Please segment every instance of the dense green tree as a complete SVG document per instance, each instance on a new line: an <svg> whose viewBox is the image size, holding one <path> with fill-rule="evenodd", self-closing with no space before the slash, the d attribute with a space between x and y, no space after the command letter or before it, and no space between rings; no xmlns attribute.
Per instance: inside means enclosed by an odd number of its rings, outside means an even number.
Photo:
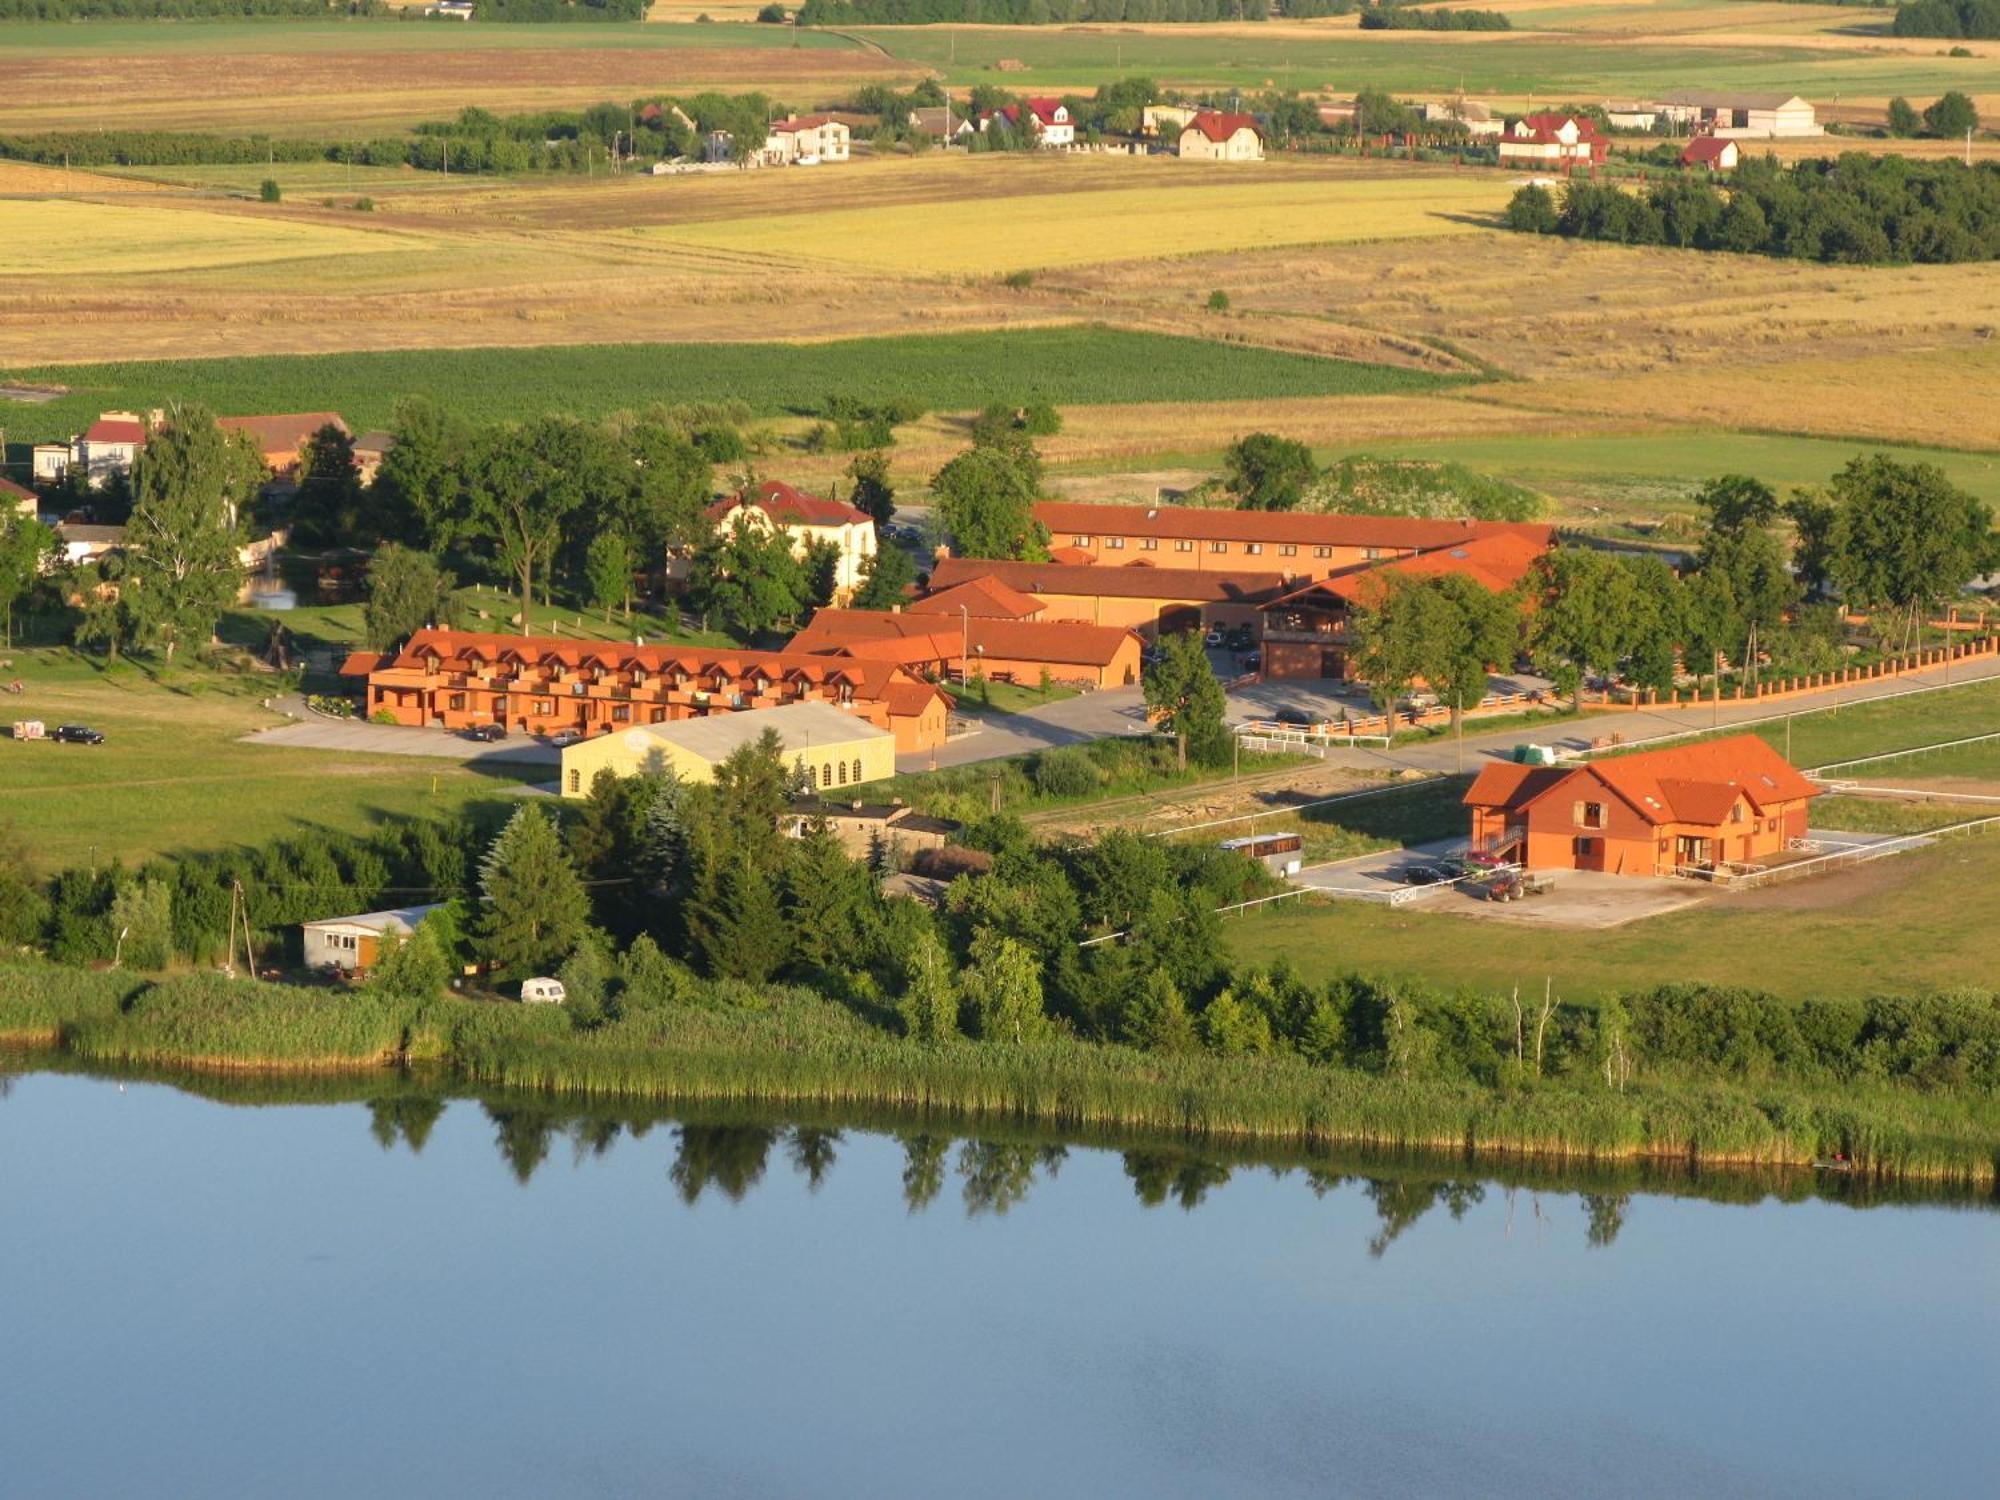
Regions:
<svg viewBox="0 0 2000 1500"><path fill-rule="evenodd" d="M748 640L802 614L809 600L807 577L788 537L773 528L743 522L708 537L696 549L689 577L688 598L705 621L715 617L738 635Z"/></svg>
<svg viewBox="0 0 2000 1500"><path fill-rule="evenodd" d="M1315 480L1319 472L1307 445L1266 432L1254 432L1231 442L1224 454L1224 483L1242 508L1264 510L1293 510L1299 503L1307 487Z"/></svg>
<svg viewBox="0 0 2000 1500"><path fill-rule="evenodd" d="M859 963L872 947L876 921L877 891L867 866L849 856L823 817L810 818L784 869L783 904L797 962L830 973Z"/></svg>
<svg viewBox="0 0 2000 1500"><path fill-rule="evenodd" d="M793 932L786 920L774 876L744 851L734 852L720 870L710 871L693 901L687 918L695 953L712 975L761 984L785 966L791 955Z"/></svg>
<svg viewBox="0 0 2000 1500"><path fill-rule="evenodd" d="M5 621L0 633L7 650L13 647L14 612L17 606L34 588L48 567L61 556L61 545L54 532L34 518L10 513L0 515L0 620Z"/></svg>
<svg viewBox="0 0 2000 1500"><path fill-rule="evenodd" d="M1125 1006L1120 1022L1120 1035L1130 1044L1147 1050L1169 1054L1185 1054L1198 1050L1200 1043L1193 1019L1178 988L1165 972L1154 970L1139 977Z"/></svg>
<svg viewBox="0 0 2000 1500"><path fill-rule="evenodd" d="M897 608L907 602L908 592L916 578L916 569L908 553L898 546L884 542L865 564L862 581L851 602L853 609L886 610Z"/></svg>
<svg viewBox="0 0 2000 1500"><path fill-rule="evenodd" d="M1928 463L1905 464L1880 454L1854 458L1834 477L1829 490L1835 510L1830 545L1831 576L1849 602L1862 608L1893 612L1902 617L1907 633L1915 633L1923 612L1952 598L1974 577L1999 563L1990 508L1971 494L1954 486L1940 468Z"/></svg>
<svg viewBox="0 0 2000 1500"><path fill-rule="evenodd" d="M853 506L869 516L879 527L887 525L893 519L895 490L891 481L889 460L887 454L878 449L856 453L845 471L852 484L849 500Z"/></svg>
<svg viewBox="0 0 2000 1500"><path fill-rule="evenodd" d="M932 1044L961 1038L958 985L951 957L933 930L925 928L903 958L904 988L898 1008L906 1035Z"/></svg>
<svg viewBox="0 0 2000 1500"><path fill-rule="evenodd" d="M1643 641L1657 618L1663 601L1645 594L1641 576L1621 557L1592 549L1570 547L1549 554L1538 567L1536 578L1541 600L1531 619L1531 649L1539 669L1580 704L1583 682L1591 673L1613 678L1621 661Z"/></svg>
<svg viewBox="0 0 2000 1500"><path fill-rule="evenodd" d="M1515 231L1538 234L1552 234L1558 229L1558 213L1555 198L1546 187L1532 183L1517 190L1510 200L1505 212L1506 227Z"/></svg>
<svg viewBox="0 0 2000 1500"><path fill-rule="evenodd" d="M974 937L968 952L968 964L962 975L963 990L983 1040L1019 1043L1038 1039L1048 1034L1049 1022L1043 1010L1043 991L1040 967L1033 952L1021 942L988 929Z"/></svg>
<svg viewBox="0 0 2000 1500"><path fill-rule="evenodd" d="M1521 600L1515 592L1496 593L1468 576L1452 574L1424 577L1384 573L1382 586L1355 619L1355 665L1382 707L1388 709L1419 680L1427 684L1452 711L1452 729L1459 731L1466 706L1476 707L1486 695L1490 670L1511 666L1522 636Z"/></svg>
<svg viewBox="0 0 2000 1500"><path fill-rule="evenodd" d="M433 625L450 629L460 621L455 578L430 554L391 542L383 544L371 558L366 580L367 595L363 610L363 636L370 650L385 651L408 639L415 630Z"/></svg>
<svg viewBox="0 0 2000 1500"><path fill-rule="evenodd" d="M937 511L961 556L1038 560L1047 558L1047 533L1033 517L1032 507L1040 492L1040 460L1028 442L977 443L945 464L932 479Z"/></svg>
<svg viewBox="0 0 2000 1500"><path fill-rule="evenodd" d="M370 501L385 536L433 547L448 546L461 539L468 518L463 485L473 436L465 422L424 395L398 397L391 410L390 430L393 440L371 484Z"/></svg>
<svg viewBox="0 0 2000 1500"><path fill-rule="evenodd" d="M1205 1008L1199 1020L1199 1028L1204 1045L1212 1052L1227 1056L1261 1054L1271 1050L1272 1038L1268 1021L1262 1012L1240 1000L1231 989L1224 989Z"/></svg>
<svg viewBox="0 0 2000 1500"><path fill-rule="evenodd" d="M49 906L26 842L11 824L0 825L0 949L40 945L49 916Z"/></svg>
<svg viewBox="0 0 2000 1500"><path fill-rule="evenodd" d="M375 539L363 512L363 491L354 455L353 439L342 426L328 422L309 436L301 453L298 490L293 507L305 531L329 545L362 545Z"/></svg>
<svg viewBox="0 0 2000 1500"><path fill-rule="evenodd" d="M1899 95L1891 100L1887 109L1887 123L1890 136L1906 138L1918 135L1923 127L1923 120L1905 97Z"/></svg>
<svg viewBox="0 0 2000 1500"><path fill-rule="evenodd" d="M245 571L239 558L238 517L260 489L266 471L252 446L222 432L208 409L191 404L174 407L163 427L140 449L131 471L133 509L127 528L129 605L141 634L158 643L169 660L182 642L207 642L221 614L235 599Z"/></svg>
<svg viewBox="0 0 2000 1500"><path fill-rule="evenodd" d="M636 564L630 539L617 529L607 529L594 536L587 547L585 571L592 602L602 611L606 624L610 623L614 610L623 602L629 603L632 578Z"/></svg>
<svg viewBox="0 0 2000 1500"><path fill-rule="evenodd" d="M549 817L530 802L519 807L486 852L480 867L481 894L485 899L476 924L482 954L503 978L522 979L545 973L573 949L584 932L588 914L588 897Z"/></svg>
<svg viewBox="0 0 2000 1500"><path fill-rule="evenodd" d="M1230 754L1230 741L1225 719L1228 700L1209 662L1200 632L1189 631L1163 637L1160 656L1144 673L1143 686L1146 703L1160 729L1176 738L1178 768L1184 771L1191 756L1198 764L1220 764Z"/></svg>
<svg viewBox="0 0 2000 1500"><path fill-rule="evenodd" d="M451 977L452 964L426 921L420 923L406 938L386 940L375 967L369 974L367 986L371 992L398 1002L417 1002L433 999L443 992Z"/></svg>
<svg viewBox="0 0 2000 1500"><path fill-rule="evenodd" d="M1949 139L1960 138L1980 127L1978 113L1970 98L1963 92L1952 89L1924 109L1922 116L1924 125L1928 134Z"/></svg>

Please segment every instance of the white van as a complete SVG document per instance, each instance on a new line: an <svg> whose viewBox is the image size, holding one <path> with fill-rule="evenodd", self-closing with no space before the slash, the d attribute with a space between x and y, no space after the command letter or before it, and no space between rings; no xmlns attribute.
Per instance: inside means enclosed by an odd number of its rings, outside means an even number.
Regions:
<svg viewBox="0 0 2000 1500"><path fill-rule="evenodd" d="M523 1003L564 1003L567 992L559 979L543 977L529 979L523 982L520 997Z"/></svg>

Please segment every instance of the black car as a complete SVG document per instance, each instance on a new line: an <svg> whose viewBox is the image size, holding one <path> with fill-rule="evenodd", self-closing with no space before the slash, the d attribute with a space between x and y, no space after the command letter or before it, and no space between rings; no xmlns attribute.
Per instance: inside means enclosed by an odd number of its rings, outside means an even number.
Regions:
<svg viewBox="0 0 2000 1500"><path fill-rule="evenodd" d="M1416 886L1428 886L1446 882L1453 878L1444 870L1434 865L1412 865L1402 870L1401 879L1405 885Z"/></svg>
<svg viewBox="0 0 2000 1500"><path fill-rule="evenodd" d="M503 740L508 736L504 726L496 722L477 725L471 727L465 731L466 736L473 740L483 742L495 742Z"/></svg>
<svg viewBox="0 0 2000 1500"><path fill-rule="evenodd" d="M103 744L105 737L102 732L82 725L62 725L53 730L48 738L60 742L90 745Z"/></svg>
<svg viewBox="0 0 2000 1500"><path fill-rule="evenodd" d="M1290 708L1280 708L1273 715L1273 721L1282 724L1300 726L1309 726L1314 722L1313 717L1301 710Z"/></svg>

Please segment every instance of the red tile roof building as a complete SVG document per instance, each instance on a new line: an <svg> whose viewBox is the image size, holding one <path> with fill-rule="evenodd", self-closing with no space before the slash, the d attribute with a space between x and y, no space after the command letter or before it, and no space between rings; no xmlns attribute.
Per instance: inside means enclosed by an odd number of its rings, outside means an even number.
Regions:
<svg viewBox="0 0 2000 1500"><path fill-rule="evenodd" d="M925 676L960 679L983 676L990 681L1037 685L1045 674L1052 683L1101 687L1129 686L1139 680L1142 647L1139 636L1129 628L1055 620L1007 619L967 614L953 618L912 612L823 609L787 644L787 651L848 656L858 659L891 662Z"/></svg>
<svg viewBox="0 0 2000 1500"><path fill-rule="evenodd" d="M1391 577L1425 578L1456 575L1470 578L1495 593L1523 588L1553 539L1548 527L1492 531L1452 545L1356 568L1292 588L1262 606L1263 676L1267 679L1310 677L1351 678L1352 612L1377 604Z"/></svg>
<svg viewBox="0 0 2000 1500"><path fill-rule="evenodd" d="M1151 566L1142 562L1128 566L1024 562L947 558L939 561L930 577L932 593L911 608L920 611L941 594L981 578L1034 598L1042 605L1038 618L1129 628L1147 637L1189 628L1255 624L1258 605L1275 596L1287 582L1283 573Z"/></svg>
<svg viewBox="0 0 2000 1500"><path fill-rule="evenodd" d="M587 735L742 710L809 701L832 703L895 733L898 752L932 749L943 743L949 700L940 690L891 663L784 652L729 651L675 646L654 647L428 629L417 631L398 653L353 653L340 669L343 676L367 678L365 712L371 717L385 712L401 724L458 729L489 723L534 734L570 731Z"/></svg>
<svg viewBox="0 0 2000 1500"><path fill-rule="evenodd" d="M1196 113L1180 133L1178 154L1185 159L1223 160L1257 160L1262 158L1262 136L1254 117L1244 113L1229 113L1205 110Z"/></svg>
<svg viewBox="0 0 2000 1500"><path fill-rule="evenodd" d="M1540 524L1394 516L1240 510L1177 506L1125 506L1045 501L1033 507L1035 518L1050 532L1052 547L1072 549L1101 563L1147 562L1180 569L1273 570L1293 579L1321 578L1357 566L1454 546L1485 536L1512 533L1548 546L1554 529Z"/></svg>
<svg viewBox="0 0 2000 1500"><path fill-rule="evenodd" d="M1594 121L1585 116L1548 112L1531 113L1511 123L1498 139L1498 158L1501 165L1558 167L1567 170L1578 164L1593 166L1603 163L1608 153L1608 141L1599 133Z"/></svg>
<svg viewBox="0 0 2000 1500"><path fill-rule="evenodd" d="M1681 164L1685 166L1701 166L1711 171L1732 171L1740 162L1740 148L1735 140L1710 136L1700 136L1691 140L1680 155Z"/></svg>
<svg viewBox="0 0 2000 1500"><path fill-rule="evenodd" d="M344 434L350 434L347 425L337 412L313 412L218 418L218 424L225 433L242 433L248 436L275 477L286 479L297 478L301 466L303 451L308 441L324 427L333 426Z"/></svg>
<svg viewBox="0 0 2000 1500"><path fill-rule="evenodd" d="M1758 736L1746 734L1648 752L1605 758L1575 767L1538 767L1498 762L1486 764L1465 796L1475 849L1535 869L1578 869L1650 877L1770 859L1807 835L1808 802L1822 792Z"/></svg>

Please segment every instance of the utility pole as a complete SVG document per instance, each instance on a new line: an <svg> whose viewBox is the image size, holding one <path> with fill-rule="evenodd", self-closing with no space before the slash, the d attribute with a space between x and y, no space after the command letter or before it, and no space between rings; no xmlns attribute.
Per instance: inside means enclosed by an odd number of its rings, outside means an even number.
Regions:
<svg viewBox="0 0 2000 1500"><path fill-rule="evenodd" d="M962 603L960 609L962 621L961 686L969 684L969 611L967 606Z"/></svg>

